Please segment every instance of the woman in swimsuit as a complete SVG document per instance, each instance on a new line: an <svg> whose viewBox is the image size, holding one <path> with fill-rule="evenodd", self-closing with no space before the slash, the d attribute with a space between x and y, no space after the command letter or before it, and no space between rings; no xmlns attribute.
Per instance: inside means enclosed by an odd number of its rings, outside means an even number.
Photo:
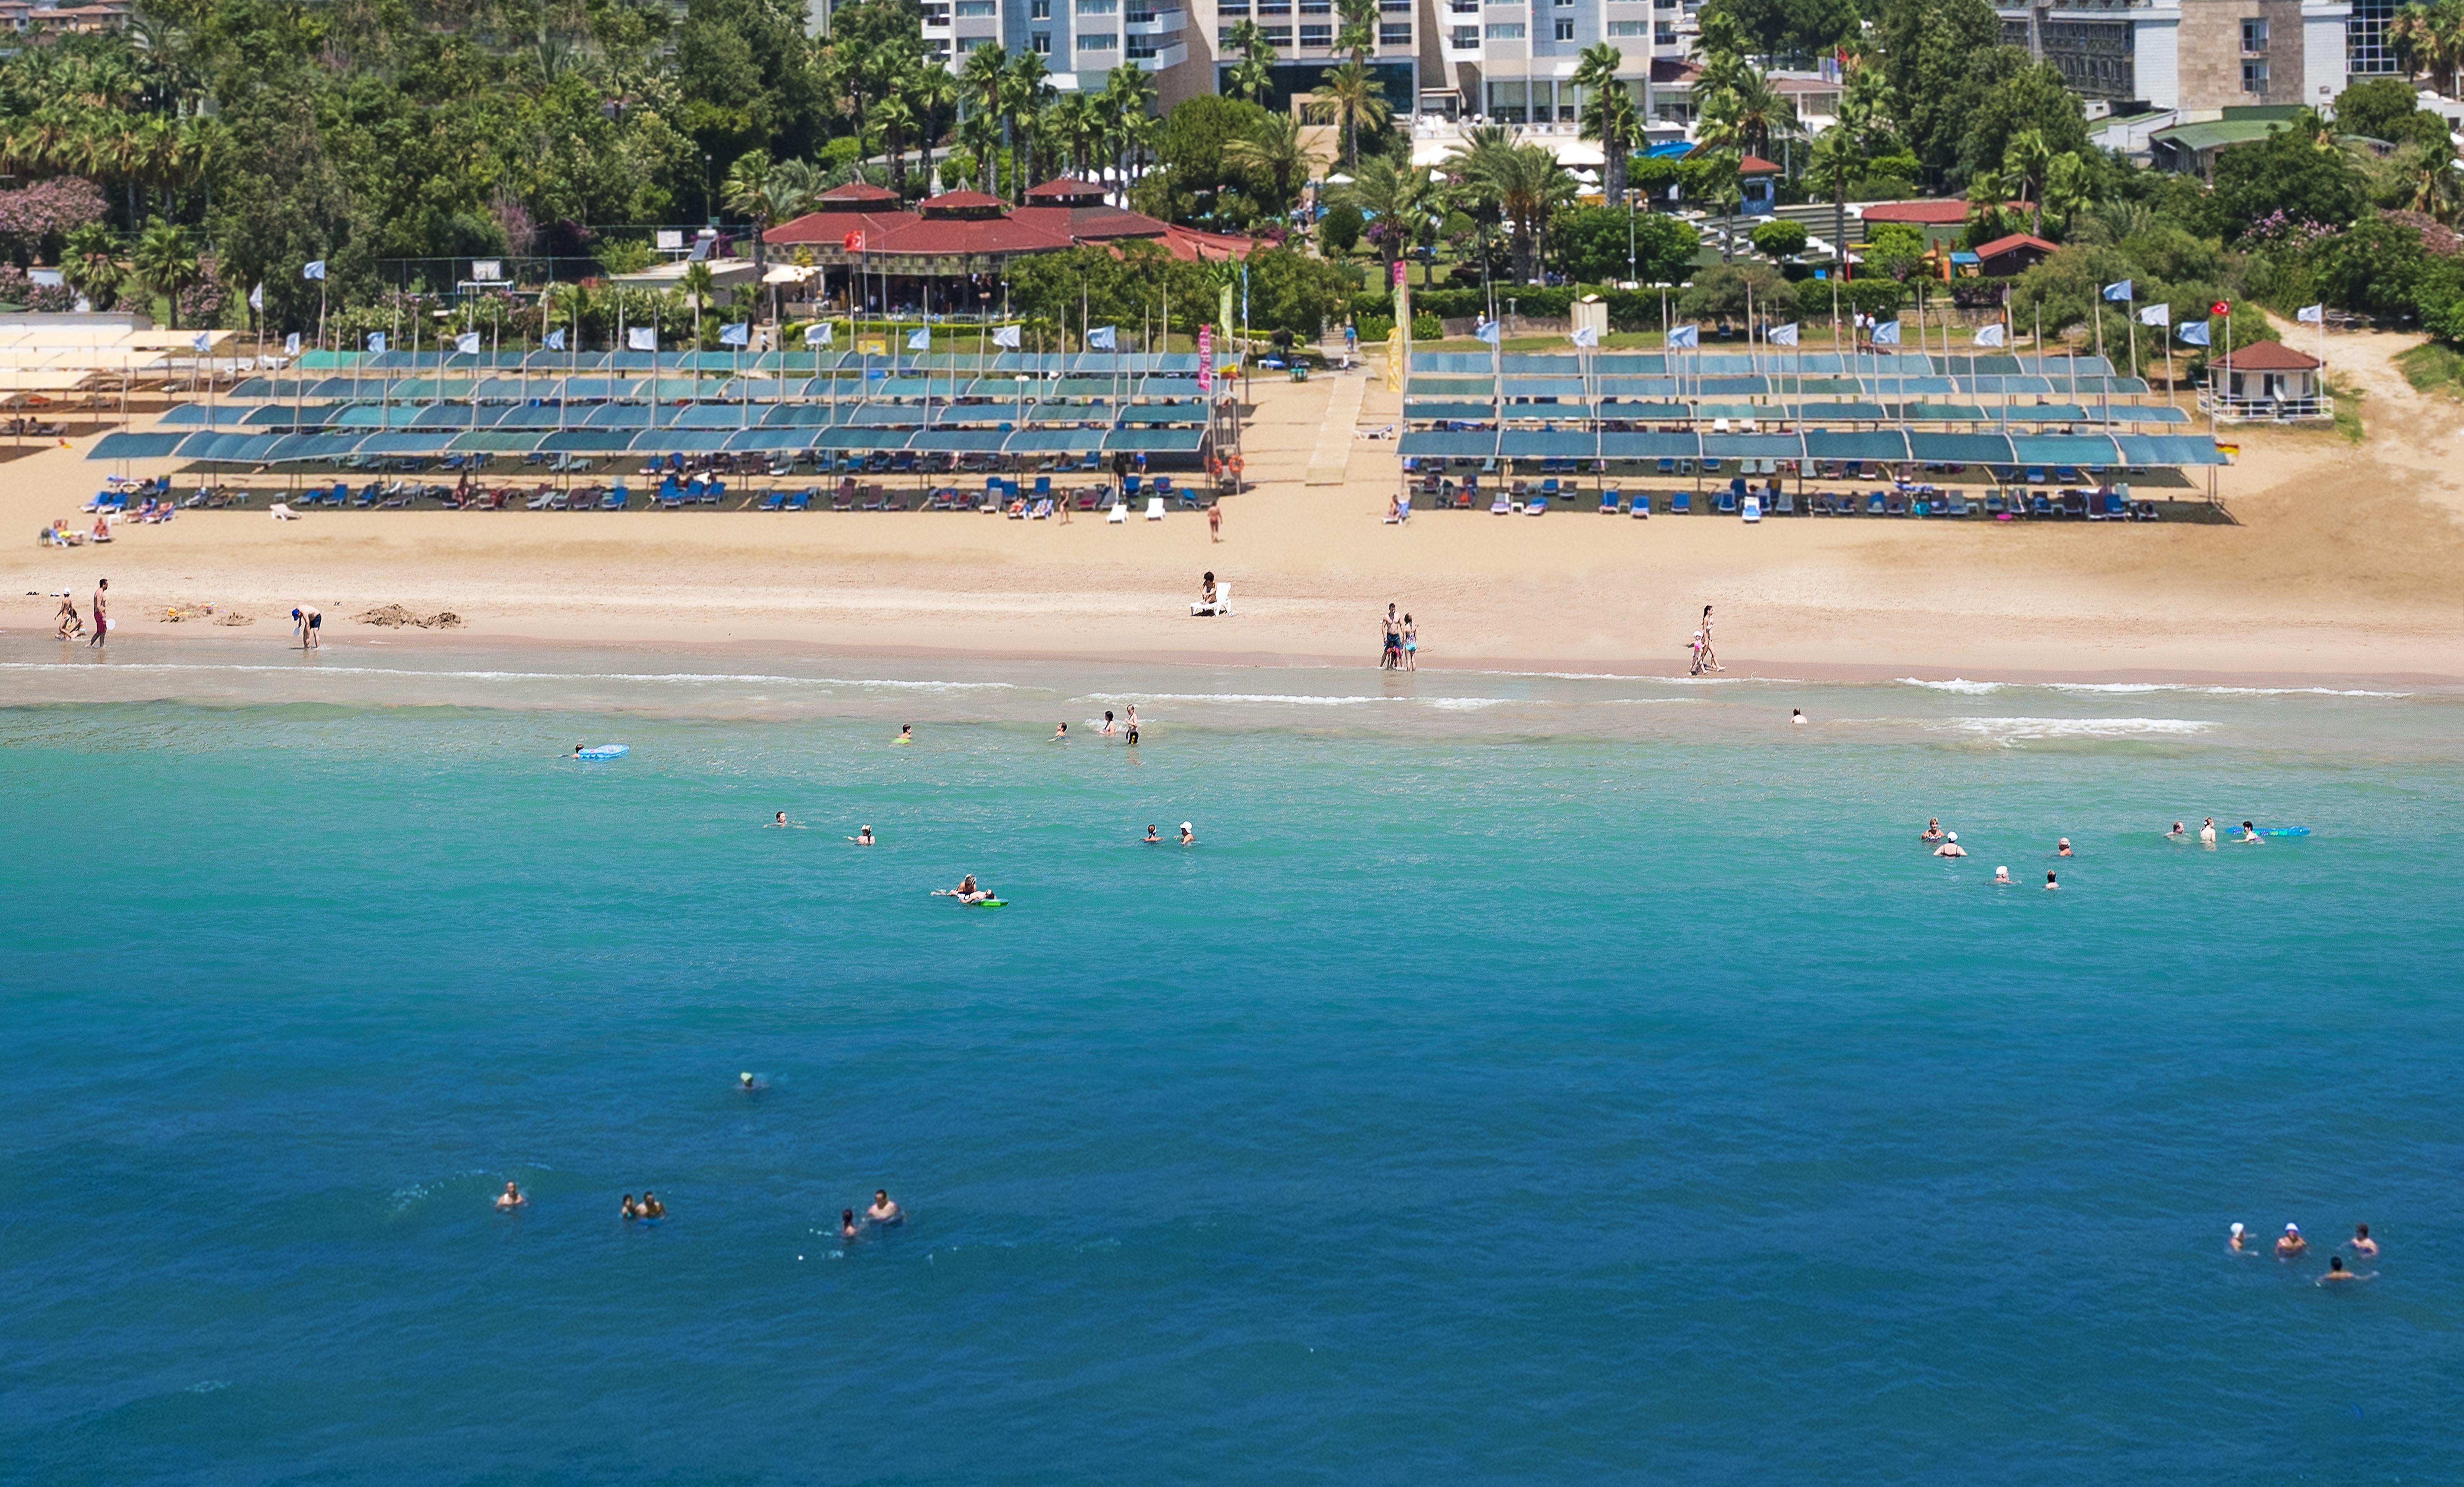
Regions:
<svg viewBox="0 0 2464 1487"><path fill-rule="evenodd" d="M1403 669L1416 671L1417 629L1412 617L1408 614L1403 617L1402 644Z"/></svg>
<svg viewBox="0 0 2464 1487"><path fill-rule="evenodd" d="M1929 819L1926 828L1921 835L1920 842L1932 842L1941 841L1945 835L1937 819Z"/></svg>

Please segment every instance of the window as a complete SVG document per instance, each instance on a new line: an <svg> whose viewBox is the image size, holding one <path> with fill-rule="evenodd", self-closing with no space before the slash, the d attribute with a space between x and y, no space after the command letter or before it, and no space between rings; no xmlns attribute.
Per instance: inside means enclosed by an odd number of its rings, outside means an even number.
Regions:
<svg viewBox="0 0 2464 1487"><path fill-rule="evenodd" d="M1030 33L1030 50L1038 55L1050 55L1052 49L1052 39L1050 32L1035 32Z"/></svg>
<svg viewBox="0 0 2464 1487"><path fill-rule="evenodd" d="M1479 0L1449 0L1448 9L1450 13L1456 15L1476 15L1480 13Z"/></svg>
<svg viewBox="0 0 2464 1487"><path fill-rule="evenodd" d="M1379 9L1383 12L1409 14L1415 8L1414 0L1380 0Z"/></svg>
<svg viewBox="0 0 2464 1487"><path fill-rule="evenodd" d="M1378 38L1381 47L1409 47L1413 42L1413 30L1410 21L1397 22L1380 22Z"/></svg>
<svg viewBox="0 0 2464 1487"><path fill-rule="evenodd" d="M1609 20L1606 26L1606 34L1611 37L1639 37L1649 34L1649 23L1639 20Z"/></svg>
<svg viewBox="0 0 2464 1487"><path fill-rule="evenodd" d="M2242 90L2249 93L2266 94L2269 84L2269 65L2266 60L2253 58L2242 61Z"/></svg>
<svg viewBox="0 0 2464 1487"><path fill-rule="evenodd" d="M1331 25L1316 24L1305 24L1300 29L1300 44L1305 48L1331 48L1333 43Z"/></svg>
<svg viewBox="0 0 2464 1487"><path fill-rule="evenodd" d="M1220 0L1218 7L1219 16L1237 16L1245 17L1249 12L1248 0Z"/></svg>
<svg viewBox="0 0 2464 1487"><path fill-rule="evenodd" d="M1331 14L1332 8L1330 0L1301 0L1300 11L1303 15L1326 16Z"/></svg>
<svg viewBox="0 0 2464 1487"><path fill-rule="evenodd" d="M1080 14L1111 14L1118 12L1119 0L1074 0L1073 10Z"/></svg>
<svg viewBox="0 0 2464 1487"><path fill-rule="evenodd" d="M1523 40L1526 35L1526 27L1521 23L1489 23L1486 27L1486 38L1493 40Z"/></svg>
<svg viewBox="0 0 2464 1487"><path fill-rule="evenodd" d="M1480 28L1473 26L1459 26L1452 29L1449 44L1453 49L1463 51L1476 50L1481 43Z"/></svg>
<svg viewBox="0 0 2464 1487"><path fill-rule="evenodd" d="M997 0L957 0L955 7L956 14L960 18L989 18L998 15Z"/></svg>
<svg viewBox="0 0 2464 1487"><path fill-rule="evenodd" d="M1553 22L1553 39L1560 41L1572 41L1574 36L1574 22L1571 19L1558 19Z"/></svg>
<svg viewBox="0 0 2464 1487"><path fill-rule="evenodd" d="M1131 35L1128 40L1125 55L1127 58L1133 60L1153 59L1159 52L1155 38Z"/></svg>
<svg viewBox="0 0 2464 1487"><path fill-rule="evenodd" d="M1660 23L1655 26L1653 38L1655 47L1673 47L1676 43L1676 33L1673 25L1665 23Z"/></svg>
<svg viewBox="0 0 2464 1487"><path fill-rule="evenodd" d="M951 22L951 13L948 6L926 6L922 11L922 24L927 28L947 28Z"/></svg>
<svg viewBox="0 0 2464 1487"><path fill-rule="evenodd" d="M1553 0L1555 7L1562 9L1570 9L1573 7L1573 0Z"/></svg>
<svg viewBox="0 0 2464 1487"><path fill-rule="evenodd" d="M1291 11L1290 0L1259 0L1258 13L1262 15L1289 15Z"/></svg>
<svg viewBox="0 0 2464 1487"><path fill-rule="evenodd" d="M1118 42L1116 33L1080 33L1076 39L1076 50L1080 52L1108 52L1117 50Z"/></svg>
<svg viewBox="0 0 2464 1487"><path fill-rule="evenodd" d="M2241 21L2241 46L2244 53L2264 52L2268 47L2268 21L2262 18L2248 18Z"/></svg>
<svg viewBox="0 0 2464 1487"><path fill-rule="evenodd" d="M1261 29L1269 47L1287 48L1292 44L1292 29L1288 26L1268 26Z"/></svg>
<svg viewBox="0 0 2464 1487"><path fill-rule="evenodd" d="M1051 0L1030 0L1030 19L1048 19L1051 15Z"/></svg>

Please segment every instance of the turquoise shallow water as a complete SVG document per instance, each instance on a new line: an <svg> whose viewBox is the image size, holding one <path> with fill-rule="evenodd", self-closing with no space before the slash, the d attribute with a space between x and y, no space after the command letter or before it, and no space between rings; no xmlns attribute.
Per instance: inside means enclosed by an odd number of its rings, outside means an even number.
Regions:
<svg viewBox="0 0 2464 1487"><path fill-rule="evenodd" d="M2459 1219L2458 698L1535 677L724 664L701 657L132 645L106 666L16 642L1 647L0 791L9 802L0 1121L11 1170L0 1224L0 1479L35 1482L1069 1480L2431 1481L2462 1479ZM2202 853L2158 833L2200 815L2311 824L2309 840ZM2310 1283L2356 1220L2385 1241L2375 1280L2336 1293ZM1140 750L1044 736L1134 697L1151 730ZM841 1246L834 1217L886 1185L913 1214L903 1230ZM2318 1249L2298 1266L2226 1253L2233 1219L2266 1236L2298 1220ZM1013 904L971 912L927 895L972 869ZM617 1196L650 1186L673 1216L647 1232L616 1220ZM1913 841L1939 815L1978 855L1944 864ZM604 737L632 745L623 763L582 767L555 755ZM534 1197L511 1218L488 1206L508 1176ZM1136 843L1190 819L1196 849Z"/></svg>

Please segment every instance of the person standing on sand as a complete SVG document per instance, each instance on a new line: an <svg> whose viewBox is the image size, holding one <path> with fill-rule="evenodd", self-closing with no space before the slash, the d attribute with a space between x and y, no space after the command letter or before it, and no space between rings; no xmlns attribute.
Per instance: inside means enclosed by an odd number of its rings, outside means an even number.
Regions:
<svg viewBox="0 0 2464 1487"><path fill-rule="evenodd" d="M321 613L314 604L305 606L302 622L303 649L320 648Z"/></svg>
<svg viewBox="0 0 2464 1487"><path fill-rule="evenodd" d="M1211 542L1220 543L1222 518L1220 499L1208 506L1208 520Z"/></svg>
<svg viewBox="0 0 2464 1487"><path fill-rule="evenodd" d="M1401 638L1402 669L1417 670L1417 628L1412 617L1408 614L1403 617Z"/></svg>
<svg viewBox="0 0 2464 1487"><path fill-rule="evenodd" d="M1383 669L1391 668L1399 661L1400 647L1400 625L1397 603L1391 602L1379 622L1382 643L1379 666Z"/></svg>
<svg viewBox="0 0 2464 1487"><path fill-rule="evenodd" d="M88 642L90 647L99 647L104 645L108 630L107 602L108 579L99 579L91 603L93 633Z"/></svg>
<svg viewBox="0 0 2464 1487"><path fill-rule="evenodd" d="M1717 671L1723 669L1716 661L1713 644L1713 622L1712 605L1705 604L1703 612L1700 632L1700 660L1703 670Z"/></svg>

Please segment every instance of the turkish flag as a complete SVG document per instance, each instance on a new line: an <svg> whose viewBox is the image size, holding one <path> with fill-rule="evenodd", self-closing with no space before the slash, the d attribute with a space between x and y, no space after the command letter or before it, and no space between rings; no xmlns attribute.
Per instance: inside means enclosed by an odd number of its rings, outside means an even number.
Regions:
<svg viewBox="0 0 2464 1487"><path fill-rule="evenodd" d="M2230 303L2223 301L2211 303L2210 310L2211 316L2219 317L2226 317L2230 314Z"/></svg>
<svg viewBox="0 0 2464 1487"><path fill-rule="evenodd" d="M864 235L862 231L855 231L846 234L844 241L844 251L849 253L861 253L864 250Z"/></svg>

